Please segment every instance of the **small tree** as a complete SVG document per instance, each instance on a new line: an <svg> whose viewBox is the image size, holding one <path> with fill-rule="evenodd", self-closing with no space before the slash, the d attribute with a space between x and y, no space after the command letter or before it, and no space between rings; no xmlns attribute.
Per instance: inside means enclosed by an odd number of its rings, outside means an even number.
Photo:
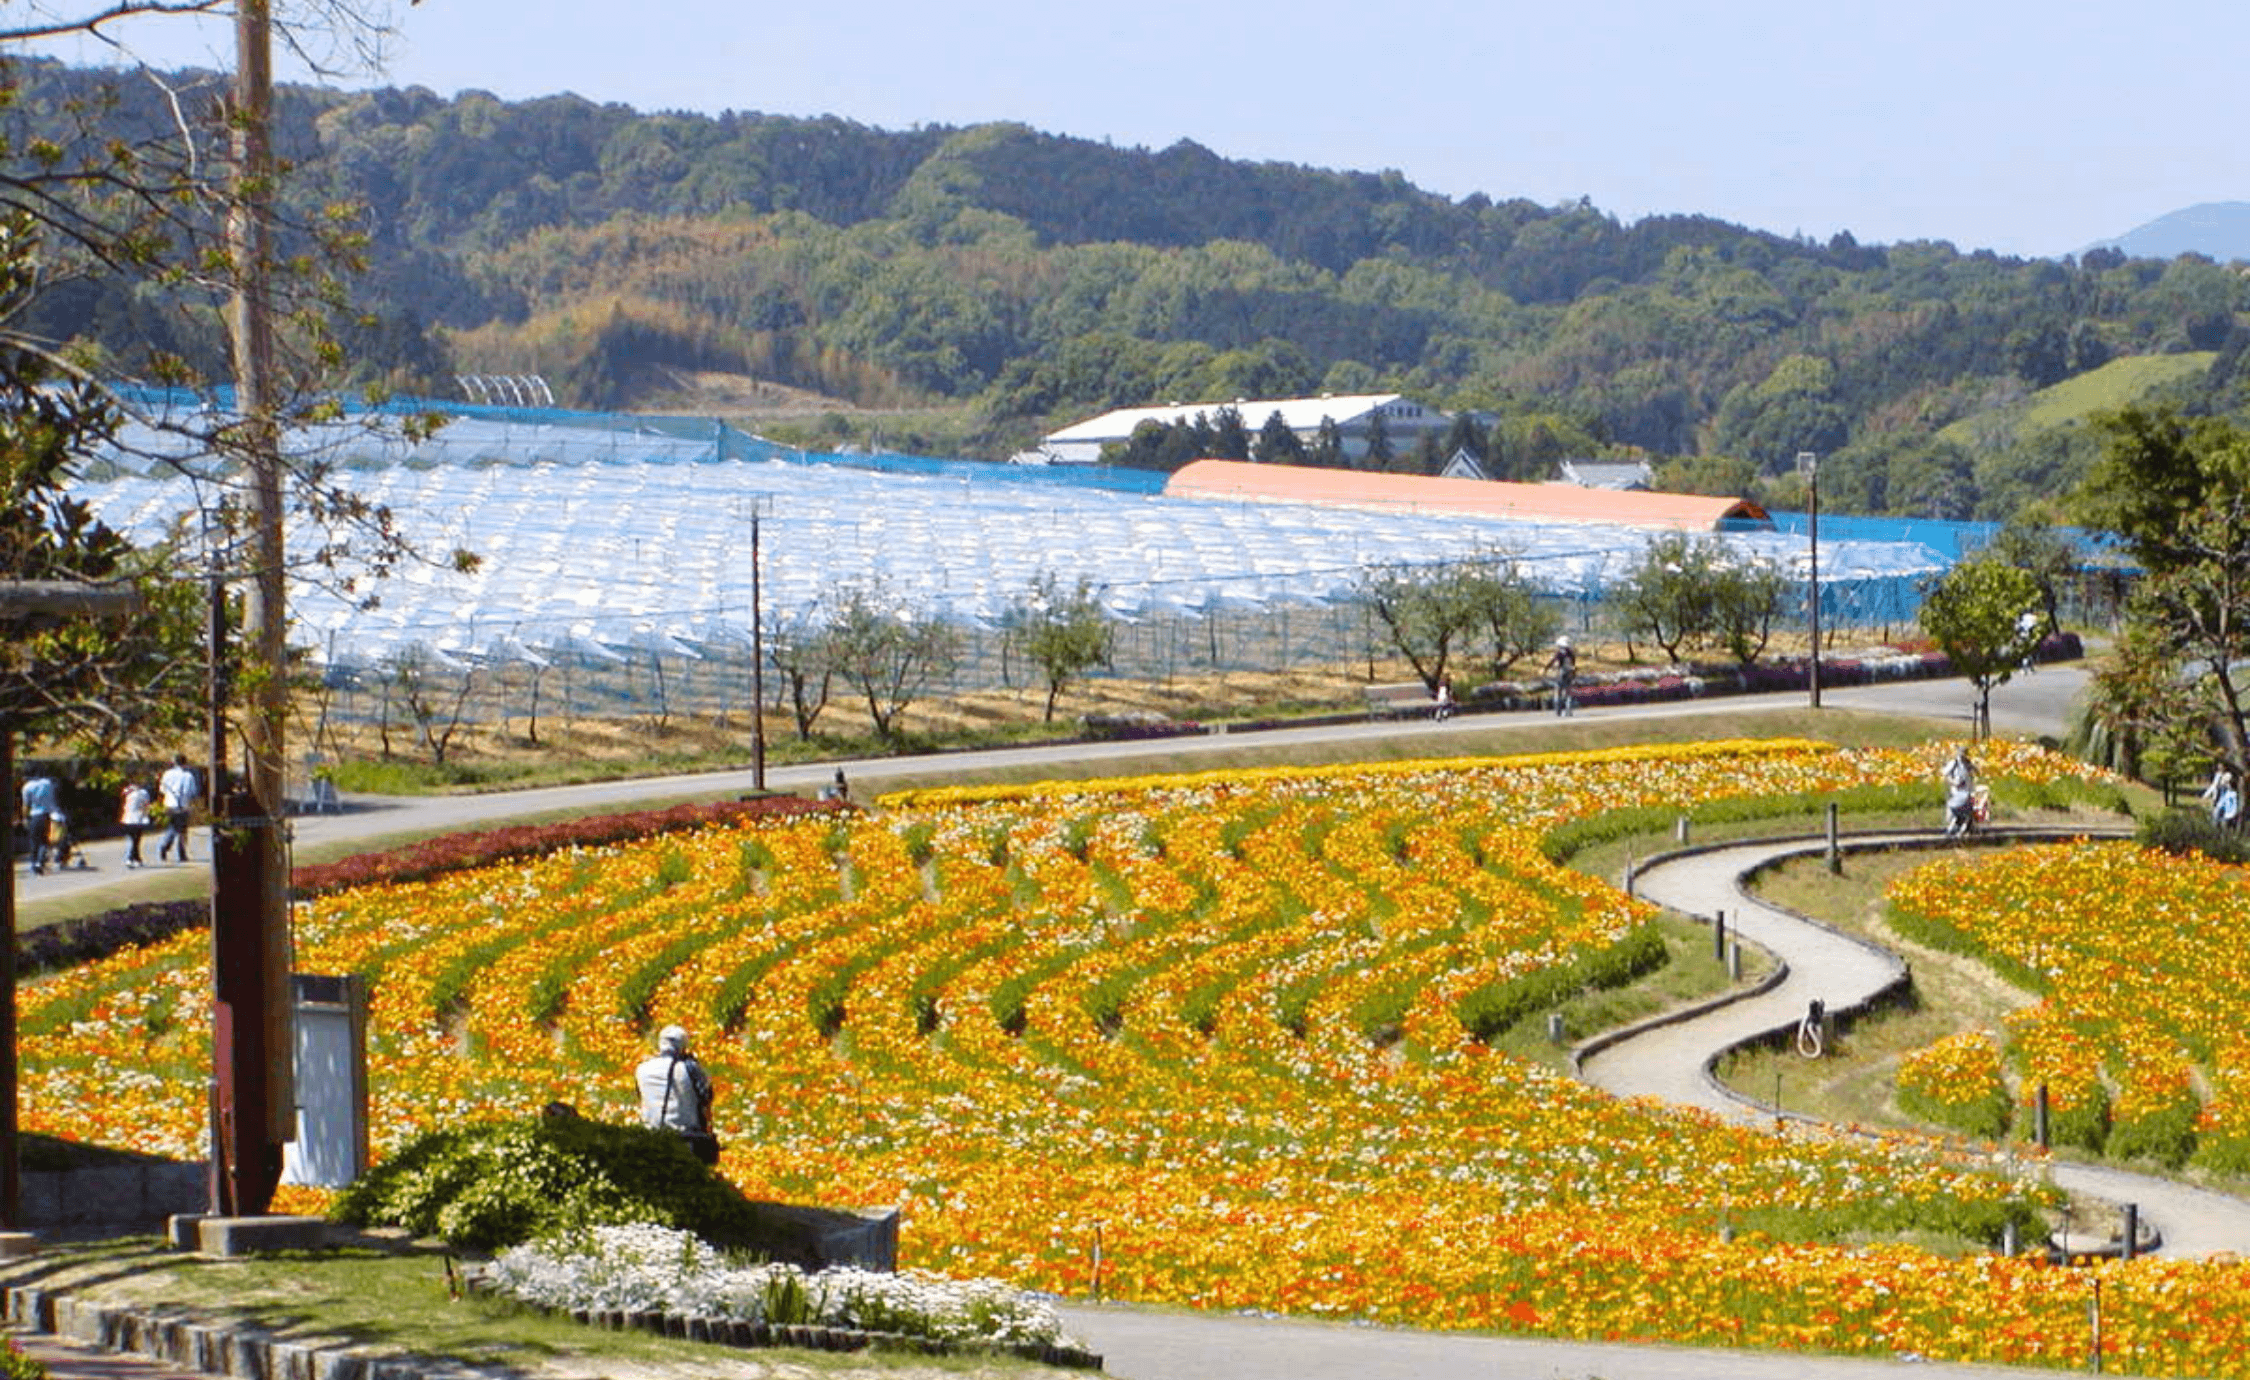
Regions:
<svg viewBox="0 0 2250 1380"><path fill-rule="evenodd" d="M1066 591L1053 571L1042 571L1003 616L1003 627L1012 646L1040 666L1046 685L1044 719L1051 723L1057 701L1065 686L1088 670L1110 664L1115 629L1090 580L1082 576L1074 588Z"/></svg>
<svg viewBox="0 0 2250 1380"><path fill-rule="evenodd" d="M1516 661L1550 644L1563 623L1560 612L1541 599L1513 556L1490 554L1480 557L1472 568L1469 587L1472 627L1483 634L1493 677L1504 677Z"/></svg>
<svg viewBox="0 0 2250 1380"><path fill-rule="evenodd" d="M1433 696L1444 679L1455 645L1476 626L1480 613L1477 594L1481 577L1469 563L1413 567L1365 568L1360 577L1361 595L1389 635L1393 647L1404 656Z"/></svg>
<svg viewBox="0 0 2250 1380"><path fill-rule="evenodd" d="M384 668L391 692L406 709L418 737L430 752L434 765L444 766L453 738L459 730L474 682L473 668L452 664L419 642L401 649L388 659Z"/></svg>
<svg viewBox="0 0 2250 1380"><path fill-rule="evenodd" d="M879 581L847 590L826 625L825 636L833 672L862 695L878 735L887 741L895 739L897 719L914 699L935 682L954 672L963 650L960 632L937 618L903 608L887 586Z"/></svg>
<svg viewBox="0 0 2250 1380"><path fill-rule="evenodd" d="M1618 590L1617 602L1629 636L1643 635L1665 652L1671 663L1682 661L1681 651L1708 636L1717 623L1717 553L1715 540L1698 541L1683 533L1668 533L1651 541Z"/></svg>
<svg viewBox="0 0 2250 1380"><path fill-rule="evenodd" d="M827 630L810 611L786 622L777 620L768 623L763 636L765 656L778 675L786 695L799 741L809 741L817 719L829 701L835 668Z"/></svg>
<svg viewBox="0 0 2250 1380"><path fill-rule="evenodd" d="M2044 631L2039 583L2030 573L1987 558L1973 558L1956 565L1928 589L1917 620L1976 690L1973 730L1980 736L1989 732L1989 697L1992 689L2007 682L2036 647Z"/></svg>
<svg viewBox="0 0 2250 1380"><path fill-rule="evenodd" d="M1713 599L1713 635L1742 666L1750 666L1767 648L1786 582L1778 568L1769 562L1736 559L1718 562L1711 571Z"/></svg>

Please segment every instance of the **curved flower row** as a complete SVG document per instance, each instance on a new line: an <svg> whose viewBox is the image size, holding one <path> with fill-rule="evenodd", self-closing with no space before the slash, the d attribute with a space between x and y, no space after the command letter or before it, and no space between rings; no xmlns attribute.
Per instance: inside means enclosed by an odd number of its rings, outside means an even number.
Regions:
<svg viewBox="0 0 2250 1380"><path fill-rule="evenodd" d="M1616 944L1644 920L1641 905L1543 858L1542 830L1608 809L1929 779L1944 751L1843 753L1808 744L1720 745L1503 761L1236 773L931 799L877 818L730 827L316 900L297 922L302 967L374 975L372 1114L383 1146L430 1126L571 1100L592 1115L630 1116L629 1071L654 1023L691 1024L718 1085L729 1176L756 1196L899 1206L906 1264L1076 1295L1099 1286L1108 1295L1452 1326L2034 1361L2081 1355L2085 1276L2015 1260L1943 1260L1906 1249L1794 1244L1753 1228L1847 1212L1878 1235L1967 1214L1992 1221L2031 1191L1908 1142L1873 1145L1763 1134L1653 1105L1621 1103L1478 1043L1459 1014L1469 996ZM80 1109L65 1093L97 1060L122 1071L104 1140L193 1154L200 1129L200 950L192 941L116 957L27 991L26 1124L59 1131ZM2109 1284L2113 1354L2143 1368L2202 1374L2250 1352L2250 1278L2209 1266L2178 1287L2152 1265ZM2045 779L2072 769L2030 748L1988 754L1987 771Z"/></svg>
<svg viewBox="0 0 2250 1380"><path fill-rule="evenodd" d="M2026 1104L2041 1085L2048 1091L2055 1140L2124 1156L2179 1162L2193 1154L2219 1168L2241 1169L2250 1155L2243 1091L2250 1081L2243 1045L2221 1036L2241 1029L2250 1009L2250 874L2199 856L2175 856L2121 842L2020 849L1998 858L1951 858L1920 867L1892 884L1891 903L1906 921L1996 961L2041 998L2006 1021L2010 1062L2018 1072L2017 1101Z"/></svg>

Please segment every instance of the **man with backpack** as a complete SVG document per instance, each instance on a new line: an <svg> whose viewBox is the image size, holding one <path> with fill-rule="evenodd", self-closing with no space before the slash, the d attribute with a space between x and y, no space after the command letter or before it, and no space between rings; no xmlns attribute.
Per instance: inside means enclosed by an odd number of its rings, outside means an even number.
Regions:
<svg viewBox="0 0 2250 1380"><path fill-rule="evenodd" d="M708 1073L688 1049L688 1034L681 1026L668 1025L659 1034L656 1054L636 1067L636 1076L644 1125L652 1129L670 1129L681 1135L697 1158L707 1165L717 1165L722 1146L711 1128L711 1111L715 1093Z"/></svg>

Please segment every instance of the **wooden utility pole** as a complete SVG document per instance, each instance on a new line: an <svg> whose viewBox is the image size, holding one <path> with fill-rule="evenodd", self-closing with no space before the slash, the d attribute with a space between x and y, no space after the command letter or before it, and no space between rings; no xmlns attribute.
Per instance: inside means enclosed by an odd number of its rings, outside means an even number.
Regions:
<svg viewBox="0 0 2250 1380"><path fill-rule="evenodd" d="M273 97L270 0L240 0L236 9L237 64L230 106L234 182L226 234L236 283L229 310L241 445L250 478L250 544L244 606L245 666L241 713L247 756L247 794L217 791L225 775L223 727L215 723L211 808L227 840L214 840L214 991L218 1064L216 1124L230 1143L213 1147L215 1206L236 1214L262 1214L270 1201L281 1145L294 1137L293 1045L288 984L291 955L283 830L287 685L280 445L273 328L271 224L276 172L271 146ZM216 1179L221 1164L231 1179L223 1185Z"/></svg>

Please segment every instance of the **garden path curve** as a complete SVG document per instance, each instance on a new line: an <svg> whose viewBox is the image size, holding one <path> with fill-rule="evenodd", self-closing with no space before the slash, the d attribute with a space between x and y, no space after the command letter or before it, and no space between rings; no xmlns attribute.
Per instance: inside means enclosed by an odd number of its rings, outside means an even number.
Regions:
<svg viewBox="0 0 2250 1380"><path fill-rule="evenodd" d="M1621 1096L1646 1096L1697 1106L1738 1122L1765 1124L1776 1118L1776 1108L1744 1097L1720 1084L1712 1071L1717 1059L1733 1048L1795 1027L1815 998L1834 1014L1862 1009L1909 980L1908 967L1898 954L1758 900L1743 890L1743 878L1781 859L1821 853L1822 839L1768 840L1678 851L1642 864L1631 881L1636 895L1704 920L1723 910L1728 927L1773 953L1784 967L1779 979L1744 996L1667 1023L1646 1025L1598 1039L1580 1052L1579 1071L1588 1082ZM2052 1181L2069 1191L2137 1205L2144 1225L2155 1229L2167 1254L2202 1256L2228 1252L2250 1254L2250 1201L2150 1175L2054 1160ZM1839 845L1847 850L1950 846L1932 831L1844 835ZM2017 842L2083 837L2090 831L2008 830L1986 836Z"/></svg>

